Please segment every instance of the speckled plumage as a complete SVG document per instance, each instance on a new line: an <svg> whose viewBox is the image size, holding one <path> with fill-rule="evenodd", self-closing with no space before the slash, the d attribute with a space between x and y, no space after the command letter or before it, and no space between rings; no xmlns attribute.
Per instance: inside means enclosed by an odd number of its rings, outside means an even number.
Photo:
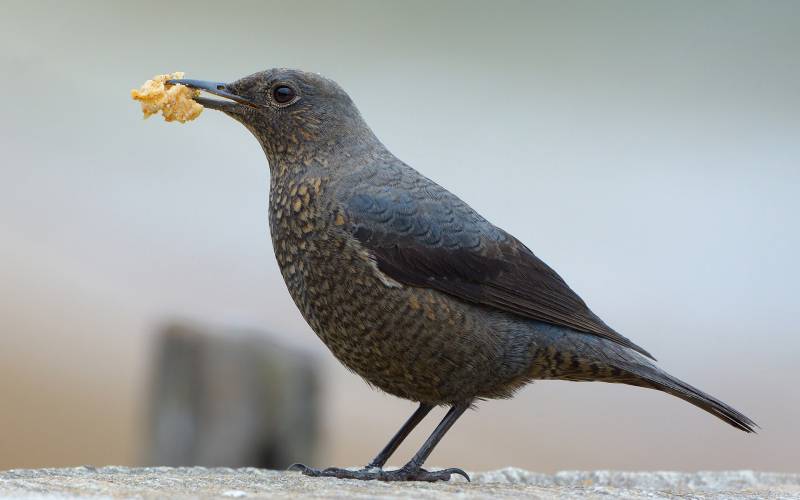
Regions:
<svg viewBox="0 0 800 500"><path fill-rule="evenodd" d="M292 70L277 69L251 75L225 86L225 91L250 105L199 99L203 104L222 110L245 125L261 143L270 164L269 222L275 254L288 290L309 325L337 358L372 385L391 394L427 405L468 405L477 399L510 397L517 389L534 379L616 382L654 388L673 394L712 413L742 430L751 431L754 424L740 413L656 368L648 353L603 323L557 275L514 237L485 220L467 204L392 155L366 125L349 97L333 82L318 75ZM279 85L290 86L297 96L290 103L278 103L272 92Z"/></svg>

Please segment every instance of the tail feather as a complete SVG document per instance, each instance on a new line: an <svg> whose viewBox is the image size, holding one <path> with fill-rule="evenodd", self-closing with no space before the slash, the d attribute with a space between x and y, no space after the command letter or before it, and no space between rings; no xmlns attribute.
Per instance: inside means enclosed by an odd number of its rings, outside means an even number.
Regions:
<svg viewBox="0 0 800 500"><path fill-rule="evenodd" d="M532 365L531 379L556 379L576 381L598 381L638 386L658 390L677 397L713 415L732 426L745 432L753 433L759 426L749 418L725 403L669 374L662 370L652 361L637 351L599 337L554 327L548 327L540 332L546 336L544 342L550 343L549 349L538 349Z"/></svg>
<svg viewBox="0 0 800 500"><path fill-rule="evenodd" d="M654 365L625 366L626 370L646 382L646 386L662 391L677 397L713 415L734 427L748 433L754 433L758 425L745 415L730 406L708 394L674 377L654 366Z"/></svg>

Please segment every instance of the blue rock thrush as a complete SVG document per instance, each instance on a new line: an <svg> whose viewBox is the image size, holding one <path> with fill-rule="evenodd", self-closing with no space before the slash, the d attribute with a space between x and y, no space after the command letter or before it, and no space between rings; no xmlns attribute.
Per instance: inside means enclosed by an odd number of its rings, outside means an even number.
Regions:
<svg viewBox="0 0 800 500"><path fill-rule="evenodd" d="M304 318L337 359L368 382L386 392L419 403L419 407L386 446L363 470L332 468L320 470L298 464L294 467L307 475L380 480L448 480L453 473L468 476L458 468L428 471L421 467L438 442L459 417L479 399L510 398L516 390L534 380L547 379L620 383L659 390L687 401L746 433L754 431L755 423L735 409L657 368L649 353L615 331L594 314L557 274L516 238L486 220L462 200L399 160L377 139L349 97L336 83L312 72L274 68L228 83L182 80L173 81L220 96L226 100L197 97L197 101L242 123L259 140L270 166L269 223L277 260L289 291ZM399 470L383 470L386 461L412 429L438 404L451 409L414 457Z"/></svg>

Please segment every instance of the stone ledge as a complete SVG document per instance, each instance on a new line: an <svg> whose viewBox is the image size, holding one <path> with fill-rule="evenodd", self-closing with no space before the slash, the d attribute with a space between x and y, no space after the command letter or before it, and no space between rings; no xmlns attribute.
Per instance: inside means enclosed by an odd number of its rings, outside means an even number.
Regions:
<svg viewBox="0 0 800 500"><path fill-rule="evenodd" d="M500 498L622 498L635 499L672 498L676 495L704 498L800 498L800 474L741 471L684 473L676 472L627 472L599 471L587 472L565 471L550 475L509 468L488 472L472 473L473 483L457 478L448 483L385 483L373 481L366 482L305 477L298 473L245 468L240 469L191 467L181 468L160 467L136 468L110 466L99 468L87 466L61 469L22 469L0 472L0 498L164 498L371 498L420 498L425 499L454 498L465 499L493 497Z"/></svg>

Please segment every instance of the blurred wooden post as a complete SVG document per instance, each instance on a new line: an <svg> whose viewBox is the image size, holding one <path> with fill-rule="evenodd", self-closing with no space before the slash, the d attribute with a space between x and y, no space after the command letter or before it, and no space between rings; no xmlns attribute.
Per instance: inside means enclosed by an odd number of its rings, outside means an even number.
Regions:
<svg viewBox="0 0 800 500"><path fill-rule="evenodd" d="M213 334L207 330L194 326L175 324L164 329L158 334L155 373L151 389L150 438L146 460L153 465L186 466L190 465L239 467L246 466L281 469L295 462L313 462L318 438L319 402L317 370L310 356L278 344L262 334L235 332Z"/></svg>

